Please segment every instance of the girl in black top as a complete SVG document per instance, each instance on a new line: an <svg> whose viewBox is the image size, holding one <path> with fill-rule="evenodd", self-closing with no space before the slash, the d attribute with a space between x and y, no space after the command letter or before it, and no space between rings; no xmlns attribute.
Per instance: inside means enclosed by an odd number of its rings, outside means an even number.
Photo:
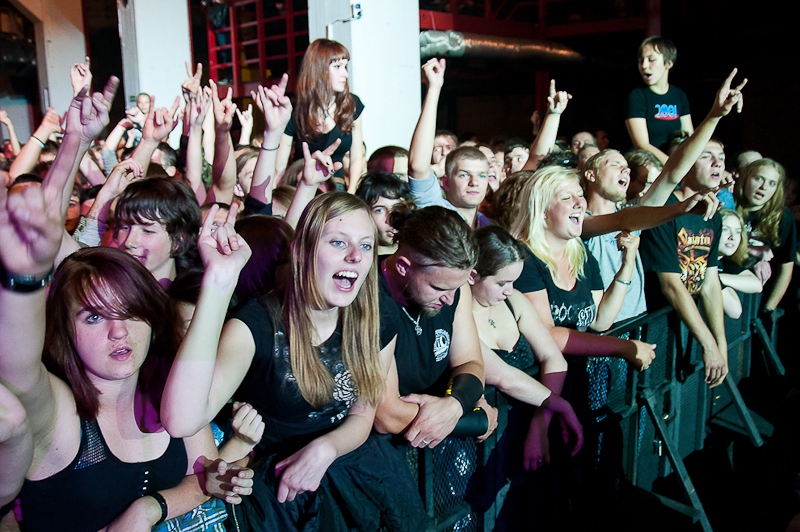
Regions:
<svg viewBox="0 0 800 532"><path fill-rule="evenodd" d="M783 189L786 173L782 165L771 159L765 158L754 161L746 166L735 186L734 193L737 210L741 215L750 238L750 254L763 262L770 262L771 275L762 300L762 310L769 312L776 308L785 294L791 280L793 265L797 258L795 221L792 212L784 206L784 193Z"/></svg>
<svg viewBox="0 0 800 532"><path fill-rule="evenodd" d="M317 39L311 43L305 53L297 85L297 100L292 119L287 126L279 146L261 146L267 150L278 148L276 169L279 173L287 167L294 143L294 160L303 158L302 142L307 142L311 153L322 151L339 138L341 142L332 156L333 162L339 164L335 176L343 179L342 160L346 153L350 151L350 183L345 184L348 192L355 193L360 178L366 166L363 152L359 148L351 150L351 146L361 147L362 141L362 125L361 114L364 107L359 98L349 92L347 67L350 59L349 51L338 42L325 39Z"/></svg>
<svg viewBox="0 0 800 532"><path fill-rule="evenodd" d="M407 467L385 440L368 439L390 361L380 359L375 241L375 226L366 204L348 193L329 193L313 199L298 222L291 258L292 276L282 300L275 297L246 304L222 327L226 309L240 270L249 257L249 248L228 223L213 234L226 243L218 246L205 226L198 245L207 267L195 315L169 376L162 411L167 428L175 435L189 433L208 422L232 396L252 403L263 417L267 428L257 454L255 495L248 499L244 514L235 514L240 528L258 530L318 530L325 527L349 531L348 524L362 530L378 530L382 524L398 530L424 530L427 521Z"/></svg>

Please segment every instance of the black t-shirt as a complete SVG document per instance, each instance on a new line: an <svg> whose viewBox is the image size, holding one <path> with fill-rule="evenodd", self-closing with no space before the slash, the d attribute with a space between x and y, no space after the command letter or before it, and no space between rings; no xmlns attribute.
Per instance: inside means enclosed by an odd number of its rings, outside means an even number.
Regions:
<svg viewBox="0 0 800 532"><path fill-rule="evenodd" d="M333 396L330 402L322 408L315 408L303 398L291 369L288 341L281 322L275 330L270 313L260 300L252 300L236 311L233 317L243 322L250 330L255 342L255 355L244 379L234 396L237 400L251 403L262 417L266 426L259 448L272 452L282 448L296 449L313 437L332 429L342 421L357 398L357 394L353 380L343 361L341 350L342 332L340 323L335 331L317 350L318 356L334 379L335 385Z"/></svg>
<svg viewBox="0 0 800 532"><path fill-rule="evenodd" d="M322 134L317 138L307 141L310 153L323 150L329 146L337 139L341 138L341 143L331 157L333 162L342 162L345 153L350 150L352 142L352 133L343 134L337 124L332 130L327 133ZM287 125L284 134L288 135L294 138L294 160L303 159L303 154L302 144L303 140L298 137L298 128L293 111L292 118ZM358 119L365 107L356 94L351 94L355 104L354 120ZM343 169L339 169L334 175L339 177L343 177Z"/></svg>
<svg viewBox="0 0 800 532"><path fill-rule="evenodd" d="M773 268L779 265L795 262L797 250L797 237L795 219L792 212L788 208L784 208L778 231L780 243L776 246L775 242L760 235L757 230L753 230L759 217L760 211L753 211L749 212L745 220L745 229L750 237L768 245L773 252L774 256L770 262Z"/></svg>
<svg viewBox="0 0 800 532"><path fill-rule="evenodd" d="M445 375L449 365L449 349L453 332L453 322L459 299L459 291L457 291L452 305L443 307L436 316L430 317L423 315L419 309L408 309L401 306L392 296L385 278L380 275L380 303L381 347L385 347L396 336L395 358L397 367L400 394L421 393L440 395L442 392L440 379ZM418 323L421 334L417 335L415 323L419 315Z"/></svg>
<svg viewBox="0 0 800 532"><path fill-rule="evenodd" d="M687 214L649 230L642 232L639 250L646 276L645 286L648 298L648 308L655 309L665 306L666 302L660 289L660 284L653 278L655 273L679 273L683 284L691 295L697 295L700 291L708 268L719 266L718 252L721 228L721 217L718 212L709 220L705 222L701 216ZM679 201L673 193L665 204L670 205Z"/></svg>
<svg viewBox="0 0 800 532"><path fill-rule="evenodd" d="M663 95L656 94L648 87L642 87L632 90L628 99L628 111L627 118L646 118L650 144L660 148L669 140L669 135L674 131L681 129L680 116L690 115L689 103L684 91L670 84L668 91Z"/></svg>
<svg viewBox="0 0 800 532"><path fill-rule="evenodd" d="M529 252L524 260L522 273L514 285L516 289L525 294L542 290L547 290L552 315L555 325L585 331L594 320L596 316L596 309L591 291L604 289L598 263L592 254L587 249L583 275L577 279L576 283L572 290L565 290L558 287L554 282L550 271L544 262Z"/></svg>

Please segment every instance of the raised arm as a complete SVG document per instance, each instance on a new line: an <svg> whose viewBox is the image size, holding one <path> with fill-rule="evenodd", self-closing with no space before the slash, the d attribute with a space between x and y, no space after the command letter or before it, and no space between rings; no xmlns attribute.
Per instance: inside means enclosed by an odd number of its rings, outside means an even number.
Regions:
<svg viewBox="0 0 800 532"><path fill-rule="evenodd" d="M250 145L252 132L254 123L253 116L253 111L252 104L249 104L247 109L243 111L236 110L236 115L239 121L241 128L239 142L239 146L246 146Z"/></svg>
<svg viewBox="0 0 800 532"><path fill-rule="evenodd" d="M337 139L323 151L316 151L311 155L307 143L303 142L304 164L303 173L297 185L295 193L287 210L285 221L294 229L306 207L313 199L321 183L342 166L340 162L333 162L331 157L341 142L341 139Z"/></svg>
<svg viewBox="0 0 800 532"><path fill-rule="evenodd" d="M591 329L600 332L605 331L613 325L620 311L634 272L636 258L639 245L639 236L627 232L621 232L616 237L618 248L623 255L622 263L610 286L604 291L591 291L597 308L597 312L594 321L590 326Z"/></svg>
<svg viewBox="0 0 800 532"><path fill-rule="evenodd" d="M363 143L362 115L354 121L352 133L352 140L350 154L350 168L349 181L347 191L354 195L361 180L362 175L365 171L366 167L366 162L364 158L363 152L360 148Z"/></svg>
<svg viewBox="0 0 800 532"><path fill-rule="evenodd" d="M710 112L688 139L681 144L665 163L664 167L661 173L641 199L640 204L650 206L659 206L664 205L675 188L686 175L703 151L706 145L711 138L721 118L729 114L734 107L741 113L743 105L743 96L741 91L747 82L746 77L735 89L730 88L738 69L733 69L716 94L715 99Z"/></svg>
<svg viewBox="0 0 800 532"><path fill-rule="evenodd" d="M0 187L0 274L2 281L0 288L0 328L3 332L3 339L0 343L0 383L13 391L26 411L30 428L39 452L45 453L51 440L56 420L56 387L60 388L62 394L69 394L64 383L50 377L42 361L45 332L45 284L53 267L54 259L60 245L64 219L60 215L60 191L53 189L29 188L9 196L4 188ZM11 282L26 285L33 290L24 291L13 287Z"/></svg>
<svg viewBox="0 0 800 532"><path fill-rule="evenodd" d="M431 59L421 67L427 81L428 89L419 119L411 141L409 159L409 177L416 179L429 179L436 130L437 108L443 84L446 65L445 59Z"/></svg>
<svg viewBox="0 0 800 532"><path fill-rule="evenodd" d="M11 181L20 175L31 171L36 165L46 142L52 133L61 132L61 118L52 106L47 111L41 123L29 140L21 149L19 153L12 163L9 169L9 179Z"/></svg>
<svg viewBox="0 0 800 532"><path fill-rule="evenodd" d="M561 114L566 109L568 102L573 96L565 91L557 91L554 78L550 84L550 93L548 97L548 110L537 136L531 145L529 157L522 170L526 170L535 171L540 162L550 151L555 144L557 137Z"/></svg>
<svg viewBox="0 0 800 532"><path fill-rule="evenodd" d="M17 398L5 387L0 383L0 460L4 465L0 470L0 507L14 500L22 486L33 456L33 443L24 408Z"/></svg>
<svg viewBox="0 0 800 532"><path fill-rule="evenodd" d="M209 82L212 92L213 111L216 125L215 134L214 162L212 169L212 185L208 195L207 201L231 203L237 177L233 144L230 131L234 114L237 108L236 104L232 100L232 90L229 86L226 97L220 101L217 85L213 81Z"/></svg>
<svg viewBox="0 0 800 532"><path fill-rule="evenodd" d="M274 85L268 89L259 85L258 92L250 93L265 117L265 126L262 144L254 171L249 196L266 205L270 204L277 174L277 154L285 128L291 118L292 108L290 99L284 94L288 81L288 76L284 73L278 85Z"/></svg>
<svg viewBox="0 0 800 532"><path fill-rule="evenodd" d="M189 124L188 140L186 150L186 168L185 176L201 205L205 203L207 193L202 178L203 158L202 147L204 134L203 129L203 124L212 104L211 90L207 88L197 94L191 93L188 97L186 119Z"/></svg>
<svg viewBox="0 0 800 532"><path fill-rule="evenodd" d="M708 189L699 192L679 202L665 206L634 206L621 209L613 213L585 217L581 238L586 239L616 231L630 231L651 229L686 214L702 215L706 221L713 216L720 204L714 193L715 189Z"/></svg>
<svg viewBox="0 0 800 532"><path fill-rule="evenodd" d="M149 113L146 118L142 131L142 137L131 156L143 167L146 176L151 158L159 143L165 140L176 126L180 103L180 97L177 95L170 108L156 108L155 103L155 96L151 96L151 104Z"/></svg>
<svg viewBox="0 0 800 532"><path fill-rule="evenodd" d="M163 424L173 437L186 437L194 434L211 421L243 380L255 352L255 343L246 326L238 320L231 320L223 327L228 305L236 285L239 273L251 254L249 246L235 231L233 225L238 210L233 204L224 225L211 232L213 219L219 207L213 206L201 230L198 245L205 271L202 280L201 289L193 319L177 353L165 386L161 410Z"/></svg>
<svg viewBox="0 0 800 532"><path fill-rule="evenodd" d="M4 124L8 131L8 140L10 141L12 148L12 152L15 157L19 155L21 149L19 141L17 136L15 130L13 123L5 110L0 109L0 123Z"/></svg>

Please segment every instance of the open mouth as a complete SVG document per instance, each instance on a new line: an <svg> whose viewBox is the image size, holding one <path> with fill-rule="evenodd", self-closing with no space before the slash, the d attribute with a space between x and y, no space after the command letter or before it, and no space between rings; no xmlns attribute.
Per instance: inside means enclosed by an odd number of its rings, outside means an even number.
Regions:
<svg viewBox="0 0 800 532"><path fill-rule="evenodd" d="M114 351L110 354L110 357L117 361L122 361L126 360L130 357L132 352L130 348L126 347L122 347Z"/></svg>
<svg viewBox="0 0 800 532"><path fill-rule="evenodd" d="M346 292L348 292L352 290L358 277L358 273L351 271L341 271L334 274L333 277L334 283L339 290Z"/></svg>
<svg viewBox="0 0 800 532"><path fill-rule="evenodd" d="M576 214L571 214L569 217L570 222L576 225L580 224L580 223L582 219L582 213L574 213Z"/></svg>
<svg viewBox="0 0 800 532"><path fill-rule="evenodd" d="M621 178L618 182L619 185L624 188L627 188L629 184L629 180L625 178Z"/></svg>

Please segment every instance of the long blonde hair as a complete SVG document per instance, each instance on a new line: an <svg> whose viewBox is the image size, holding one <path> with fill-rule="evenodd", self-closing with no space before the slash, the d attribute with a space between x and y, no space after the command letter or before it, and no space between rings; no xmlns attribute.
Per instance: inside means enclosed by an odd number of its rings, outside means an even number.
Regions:
<svg viewBox="0 0 800 532"><path fill-rule="evenodd" d="M744 192L746 182L753 176L757 174L762 167L768 166L774 168L779 176L779 182L773 195L758 212L758 217L752 227L752 237L770 240L776 246L780 246L780 225L784 211L784 185L786 178L786 171L780 163L768 158L763 158L752 162L746 166L736 184L734 190L734 197L737 211L745 219L751 210Z"/></svg>
<svg viewBox="0 0 800 532"><path fill-rule="evenodd" d="M579 177L571 170L557 166L547 166L541 168L534 173L532 186L525 187L519 199L521 205L527 205L527 209L521 209L520 214L510 231L513 236L523 241L529 248L533 254L547 265L554 279L559 278L557 262L545 237L547 229L546 214L552 200L560 188L573 183L580 185ZM578 278L582 277L587 254L585 246L579 237L575 237L567 242L565 251L571 273Z"/></svg>
<svg viewBox="0 0 800 532"><path fill-rule="evenodd" d="M317 252L326 221L361 210L368 216L373 232L378 233L367 205L356 196L343 192L332 192L317 197L309 204L299 221L292 247L292 268L293 280L285 296L286 321L289 343L291 368L303 398L316 408L330 403L334 389L334 381L319 358L312 342L314 326L310 311L326 308L318 283ZM345 366L352 376L359 398L374 406L380 401L384 386L384 378L380 362L378 285L377 280L377 253L374 253L370 270L353 303L339 310L342 323L342 352Z"/></svg>

